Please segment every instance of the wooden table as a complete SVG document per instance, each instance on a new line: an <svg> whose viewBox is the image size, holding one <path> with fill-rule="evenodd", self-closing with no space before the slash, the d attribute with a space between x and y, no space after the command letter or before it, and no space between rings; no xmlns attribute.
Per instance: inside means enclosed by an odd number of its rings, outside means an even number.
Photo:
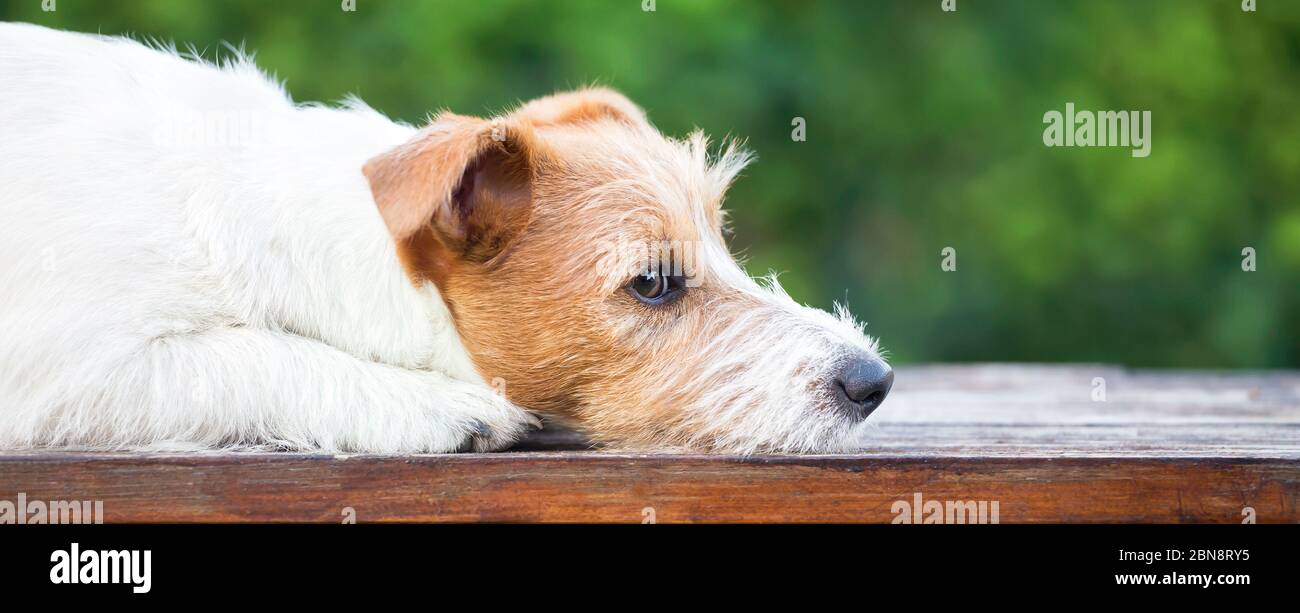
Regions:
<svg viewBox="0 0 1300 613"><path fill-rule="evenodd" d="M508 453L431 456L345 456L275 453L199 454L6 453L0 456L0 500L103 500L106 522L340 522L353 517L359 522L885 522L932 517L937 504L945 519L979 521L972 511L984 501L988 522L995 502L999 522L1299 522L1300 510L1300 372L1130 371L1110 366L973 365L899 368L894 393L875 416L866 451L856 455L751 457L638 454L591 450L573 433L545 431Z"/></svg>

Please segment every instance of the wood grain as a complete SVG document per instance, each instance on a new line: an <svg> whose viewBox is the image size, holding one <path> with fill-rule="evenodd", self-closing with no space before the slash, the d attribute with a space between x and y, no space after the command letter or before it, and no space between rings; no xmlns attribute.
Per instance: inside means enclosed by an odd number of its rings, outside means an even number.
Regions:
<svg viewBox="0 0 1300 613"><path fill-rule="evenodd" d="M657 522L890 522L895 501L912 502L918 491L926 501L998 500L1000 522L1241 522L1243 507L1254 507L1259 522L1296 522L1300 472L1293 461L1210 459L1018 458L772 457L742 459L723 457L547 452L487 455L347 458L285 454L193 456L72 455L12 456L0 460L0 499L12 499L22 490L28 499L103 499L106 522L220 522L341 521L348 506L361 522L421 521L568 522L642 522L646 508L652 508Z"/></svg>
<svg viewBox="0 0 1300 613"><path fill-rule="evenodd" d="M864 438L864 450L857 455L740 457L625 453L592 449L577 433L548 429L510 453L408 456L343 456L259 453L195 454L11 453L0 457L0 501L13 501L21 491L28 500L103 500L106 522L340 522L349 506L359 522L641 522L651 516L659 522L891 522L899 501L998 501L1000 522L1241 522L1247 506L1259 522L1300 522L1300 375L1292 371L1253 373L1131 372L1107 366L973 365L900 369L897 388ZM1107 397L1103 403L1092 400L1095 376L1106 379Z"/></svg>

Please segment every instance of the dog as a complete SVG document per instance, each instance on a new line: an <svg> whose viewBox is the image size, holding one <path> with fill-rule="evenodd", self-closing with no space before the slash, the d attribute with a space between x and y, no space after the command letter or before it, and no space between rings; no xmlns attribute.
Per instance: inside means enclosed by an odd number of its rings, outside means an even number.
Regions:
<svg viewBox="0 0 1300 613"><path fill-rule="evenodd" d="M0 25L0 384L0 449L188 450L254 448L392 454L499 450L537 424L536 412L569 422L609 448L737 453L828 453L858 448L868 416L888 394L894 376L875 343L843 307L833 314L795 303L772 278L755 280L735 261L724 243L723 193L751 159L734 141L713 149L699 131L681 140L659 134L639 107L609 88L590 87L537 99L493 119L439 112L420 128L394 122L354 98L335 106L296 103L242 53L216 64L125 38L62 32L22 23Z"/></svg>

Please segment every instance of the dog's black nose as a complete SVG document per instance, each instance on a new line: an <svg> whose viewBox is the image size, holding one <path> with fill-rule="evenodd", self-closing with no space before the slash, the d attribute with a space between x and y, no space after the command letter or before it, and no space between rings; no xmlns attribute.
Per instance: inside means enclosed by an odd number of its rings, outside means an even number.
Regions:
<svg viewBox="0 0 1300 613"><path fill-rule="evenodd" d="M892 369L883 361L877 358L855 358L848 361L834 382L835 393L839 395L842 406L849 415L857 419L864 419L881 404L892 387L894 376Z"/></svg>

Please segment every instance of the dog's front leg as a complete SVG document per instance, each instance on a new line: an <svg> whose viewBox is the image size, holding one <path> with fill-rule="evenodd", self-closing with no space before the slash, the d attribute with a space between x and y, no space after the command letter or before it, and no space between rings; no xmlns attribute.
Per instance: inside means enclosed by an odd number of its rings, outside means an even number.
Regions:
<svg viewBox="0 0 1300 613"><path fill-rule="evenodd" d="M140 362L111 380L118 383L99 398L108 400L95 411L79 413L80 429L86 436L75 442L129 448L173 444L197 444L210 447L234 445L277 445L293 449L386 453L485 451L502 448L515 440L536 419L484 385L460 381L437 372L410 370L360 359L320 342L281 332L246 328L222 328L191 336L155 340ZM94 441L95 434L106 432L124 440ZM132 427L106 427L110 423Z"/></svg>

